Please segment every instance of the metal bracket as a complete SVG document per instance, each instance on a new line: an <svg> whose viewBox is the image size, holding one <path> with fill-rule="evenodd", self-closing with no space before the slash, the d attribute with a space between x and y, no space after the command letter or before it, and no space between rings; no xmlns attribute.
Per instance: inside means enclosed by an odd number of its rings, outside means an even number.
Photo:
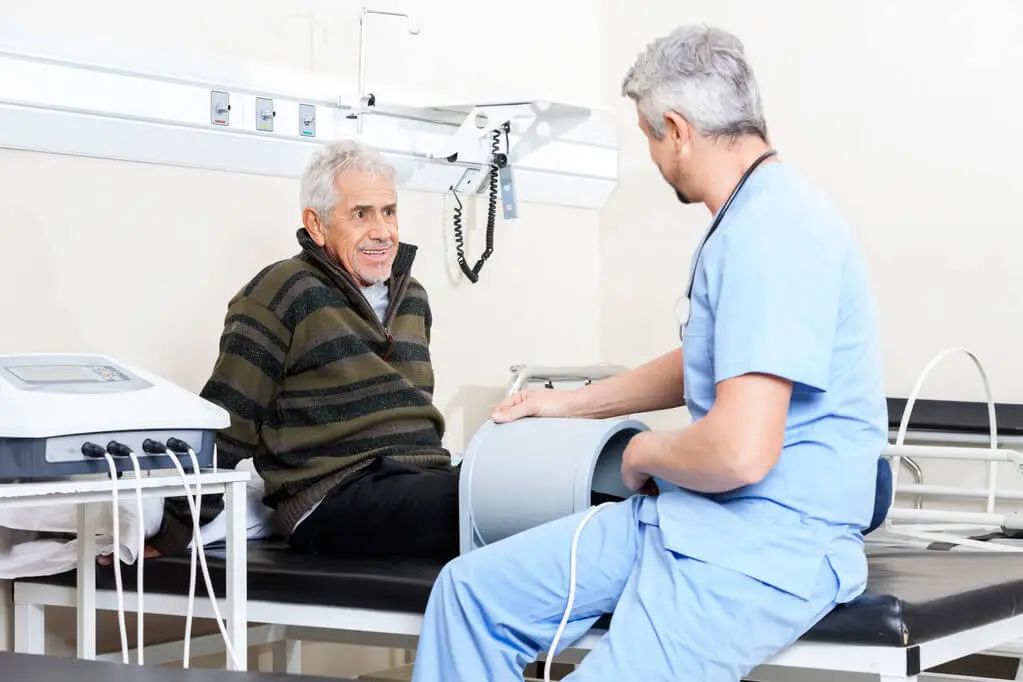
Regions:
<svg viewBox="0 0 1023 682"><path fill-rule="evenodd" d="M570 104L554 103L544 100L527 102L503 103L475 105L441 106L434 108L439 110L460 112L464 117L456 132L426 156L431 159L457 160L468 163L486 163L483 141L488 136L508 123L517 139L511 146L507 161L508 165L514 165L552 140L556 139L587 121L591 115L591 110ZM514 133L525 125L525 132Z"/></svg>
<svg viewBox="0 0 1023 682"><path fill-rule="evenodd" d="M628 371L627 367L606 362L584 366L542 366L523 364L511 365L510 370L512 375L505 395L510 396L525 388L527 384L533 381L543 381L552 387L555 381L583 381L588 383L597 380L609 378Z"/></svg>

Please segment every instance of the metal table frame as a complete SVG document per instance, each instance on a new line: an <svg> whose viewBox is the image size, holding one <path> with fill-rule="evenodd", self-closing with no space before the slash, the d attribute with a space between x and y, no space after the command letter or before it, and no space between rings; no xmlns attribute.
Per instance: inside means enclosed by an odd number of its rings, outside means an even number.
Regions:
<svg viewBox="0 0 1023 682"><path fill-rule="evenodd" d="M43 506L58 503L78 504L78 556L76 602L77 612L77 657L89 660L96 660L96 626L97 592L95 584L96 564L96 539L94 510L100 505L111 503L111 483L110 479L85 478L50 482L0 484L0 508ZM227 519L226 555L226 611L222 611L232 647L238 653L240 670L246 669L247 633L247 580L246 487L251 475L246 471L200 472L198 477L203 495L224 493ZM28 653L43 653L45 629L30 626L35 622L43 623L43 605L20 603L15 602L15 650ZM179 476L154 471L139 481L143 497L168 497L183 494ZM134 495L136 479L125 477L117 480L118 495ZM125 606L134 601L134 591L125 594ZM197 476L188 473L189 482L193 484ZM203 598L197 590L196 603ZM229 660L228 668L235 668Z"/></svg>

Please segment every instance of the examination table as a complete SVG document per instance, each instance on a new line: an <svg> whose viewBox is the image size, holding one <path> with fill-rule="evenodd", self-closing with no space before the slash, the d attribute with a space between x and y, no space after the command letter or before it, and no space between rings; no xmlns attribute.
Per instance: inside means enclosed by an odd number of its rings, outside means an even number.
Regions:
<svg viewBox="0 0 1023 682"><path fill-rule="evenodd" d="M920 646L947 636L1000 623L1023 614L1023 556L981 552L956 553L937 550L903 550L880 548L869 551L869 591L851 604L837 608L805 636L802 641L848 646L859 645L906 648L906 677L921 671ZM252 602L277 603L281 609L303 605L396 614L422 614L440 564L412 561L359 561L296 555L280 544L256 541L249 546L248 595L251 609ZM148 594L186 595L190 563L188 555L156 558L145 563L145 586ZM215 548L207 550L212 579L222 597L225 580L223 553ZM21 581L25 583L41 582L75 588L73 573L54 577ZM101 590L114 590L113 571L98 571L98 585ZM126 566L123 575L126 597L135 590L134 572ZM196 587L197 603L206 598L201 583ZM1017 636L1023 636L1023 622L1019 623Z"/></svg>
<svg viewBox="0 0 1023 682"><path fill-rule="evenodd" d="M869 579L867 592L854 602L836 609L792 647L761 668L757 680L782 679L786 667L859 673L890 681L911 679L925 670L1023 637L1023 554L875 545L868 543ZM441 565L418 561L367 561L296 555L277 542L251 542L248 551L249 618L251 623L275 623L309 633L309 639L322 639L325 632L340 633L335 640L412 649L425 605ZM146 612L179 613L188 588L189 556L184 554L145 561ZM982 434L986 423L982 405L918 401L910 429ZM75 590L75 574L16 581L15 605L66 605L67 590ZM1023 437L1023 408L999 406L999 431L1009 437ZM215 547L207 550L213 581L221 595L225 584L224 553ZM96 573L100 594L114 590L113 572L107 568ZM606 619L572 648L584 652L606 626ZM123 572L126 599L130 602L135 589L134 572L127 566ZM889 401L893 428L902 414L898 400ZM204 585L197 585L197 616L205 595ZM44 592L62 592L63 596L43 598ZM157 594L174 600L162 606ZM289 639L307 639L301 634L289 634Z"/></svg>

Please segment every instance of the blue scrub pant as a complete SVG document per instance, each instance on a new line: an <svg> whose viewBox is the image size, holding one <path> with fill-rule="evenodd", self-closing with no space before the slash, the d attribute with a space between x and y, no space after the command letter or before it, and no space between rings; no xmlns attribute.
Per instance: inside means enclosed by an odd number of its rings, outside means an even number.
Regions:
<svg viewBox="0 0 1023 682"><path fill-rule="evenodd" d="M677 555L664 548L658 525L640 520L641 506L654 500L638 496L601 510L586 524L578 543L575 604L558 652L585 634L602 614L614 612L609 630L567 680L589 682L613 680L735 682L794 642L834 607L839 583L828 561L823 561L814 595L809 601L782 591L737 572ZM425 615L412 682L521 682L525 666L550 647L566 606L569 587L571 543L582 513L540 526L459 557L446 565L433 589Z"/></svg>

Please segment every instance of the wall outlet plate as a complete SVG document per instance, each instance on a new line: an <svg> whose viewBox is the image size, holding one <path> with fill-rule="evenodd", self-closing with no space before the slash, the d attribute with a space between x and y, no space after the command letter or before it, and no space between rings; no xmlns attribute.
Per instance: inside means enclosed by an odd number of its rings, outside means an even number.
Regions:
<svg viewBox="0 0 1023 682"><path fill-rule="evenodd" d="M299 132L301 136L308 137L316 137L316 110L314 105L310 104L299 104Z"/></svg>
<svg viewBox="0 0 1023 682"><path fill-rule="evenodd" d="M274 111L272 98L257 97L255 110L256 114L256 129L265 132L273 132L275 112Z"/></svg>
<svg viewBox="0 0 1023 682"><path fill-rule="evenodd" d="M222 126L230 126L230 97L228 92L213 90L211 93L211 103L210 108L211 124Z"/></svg>

